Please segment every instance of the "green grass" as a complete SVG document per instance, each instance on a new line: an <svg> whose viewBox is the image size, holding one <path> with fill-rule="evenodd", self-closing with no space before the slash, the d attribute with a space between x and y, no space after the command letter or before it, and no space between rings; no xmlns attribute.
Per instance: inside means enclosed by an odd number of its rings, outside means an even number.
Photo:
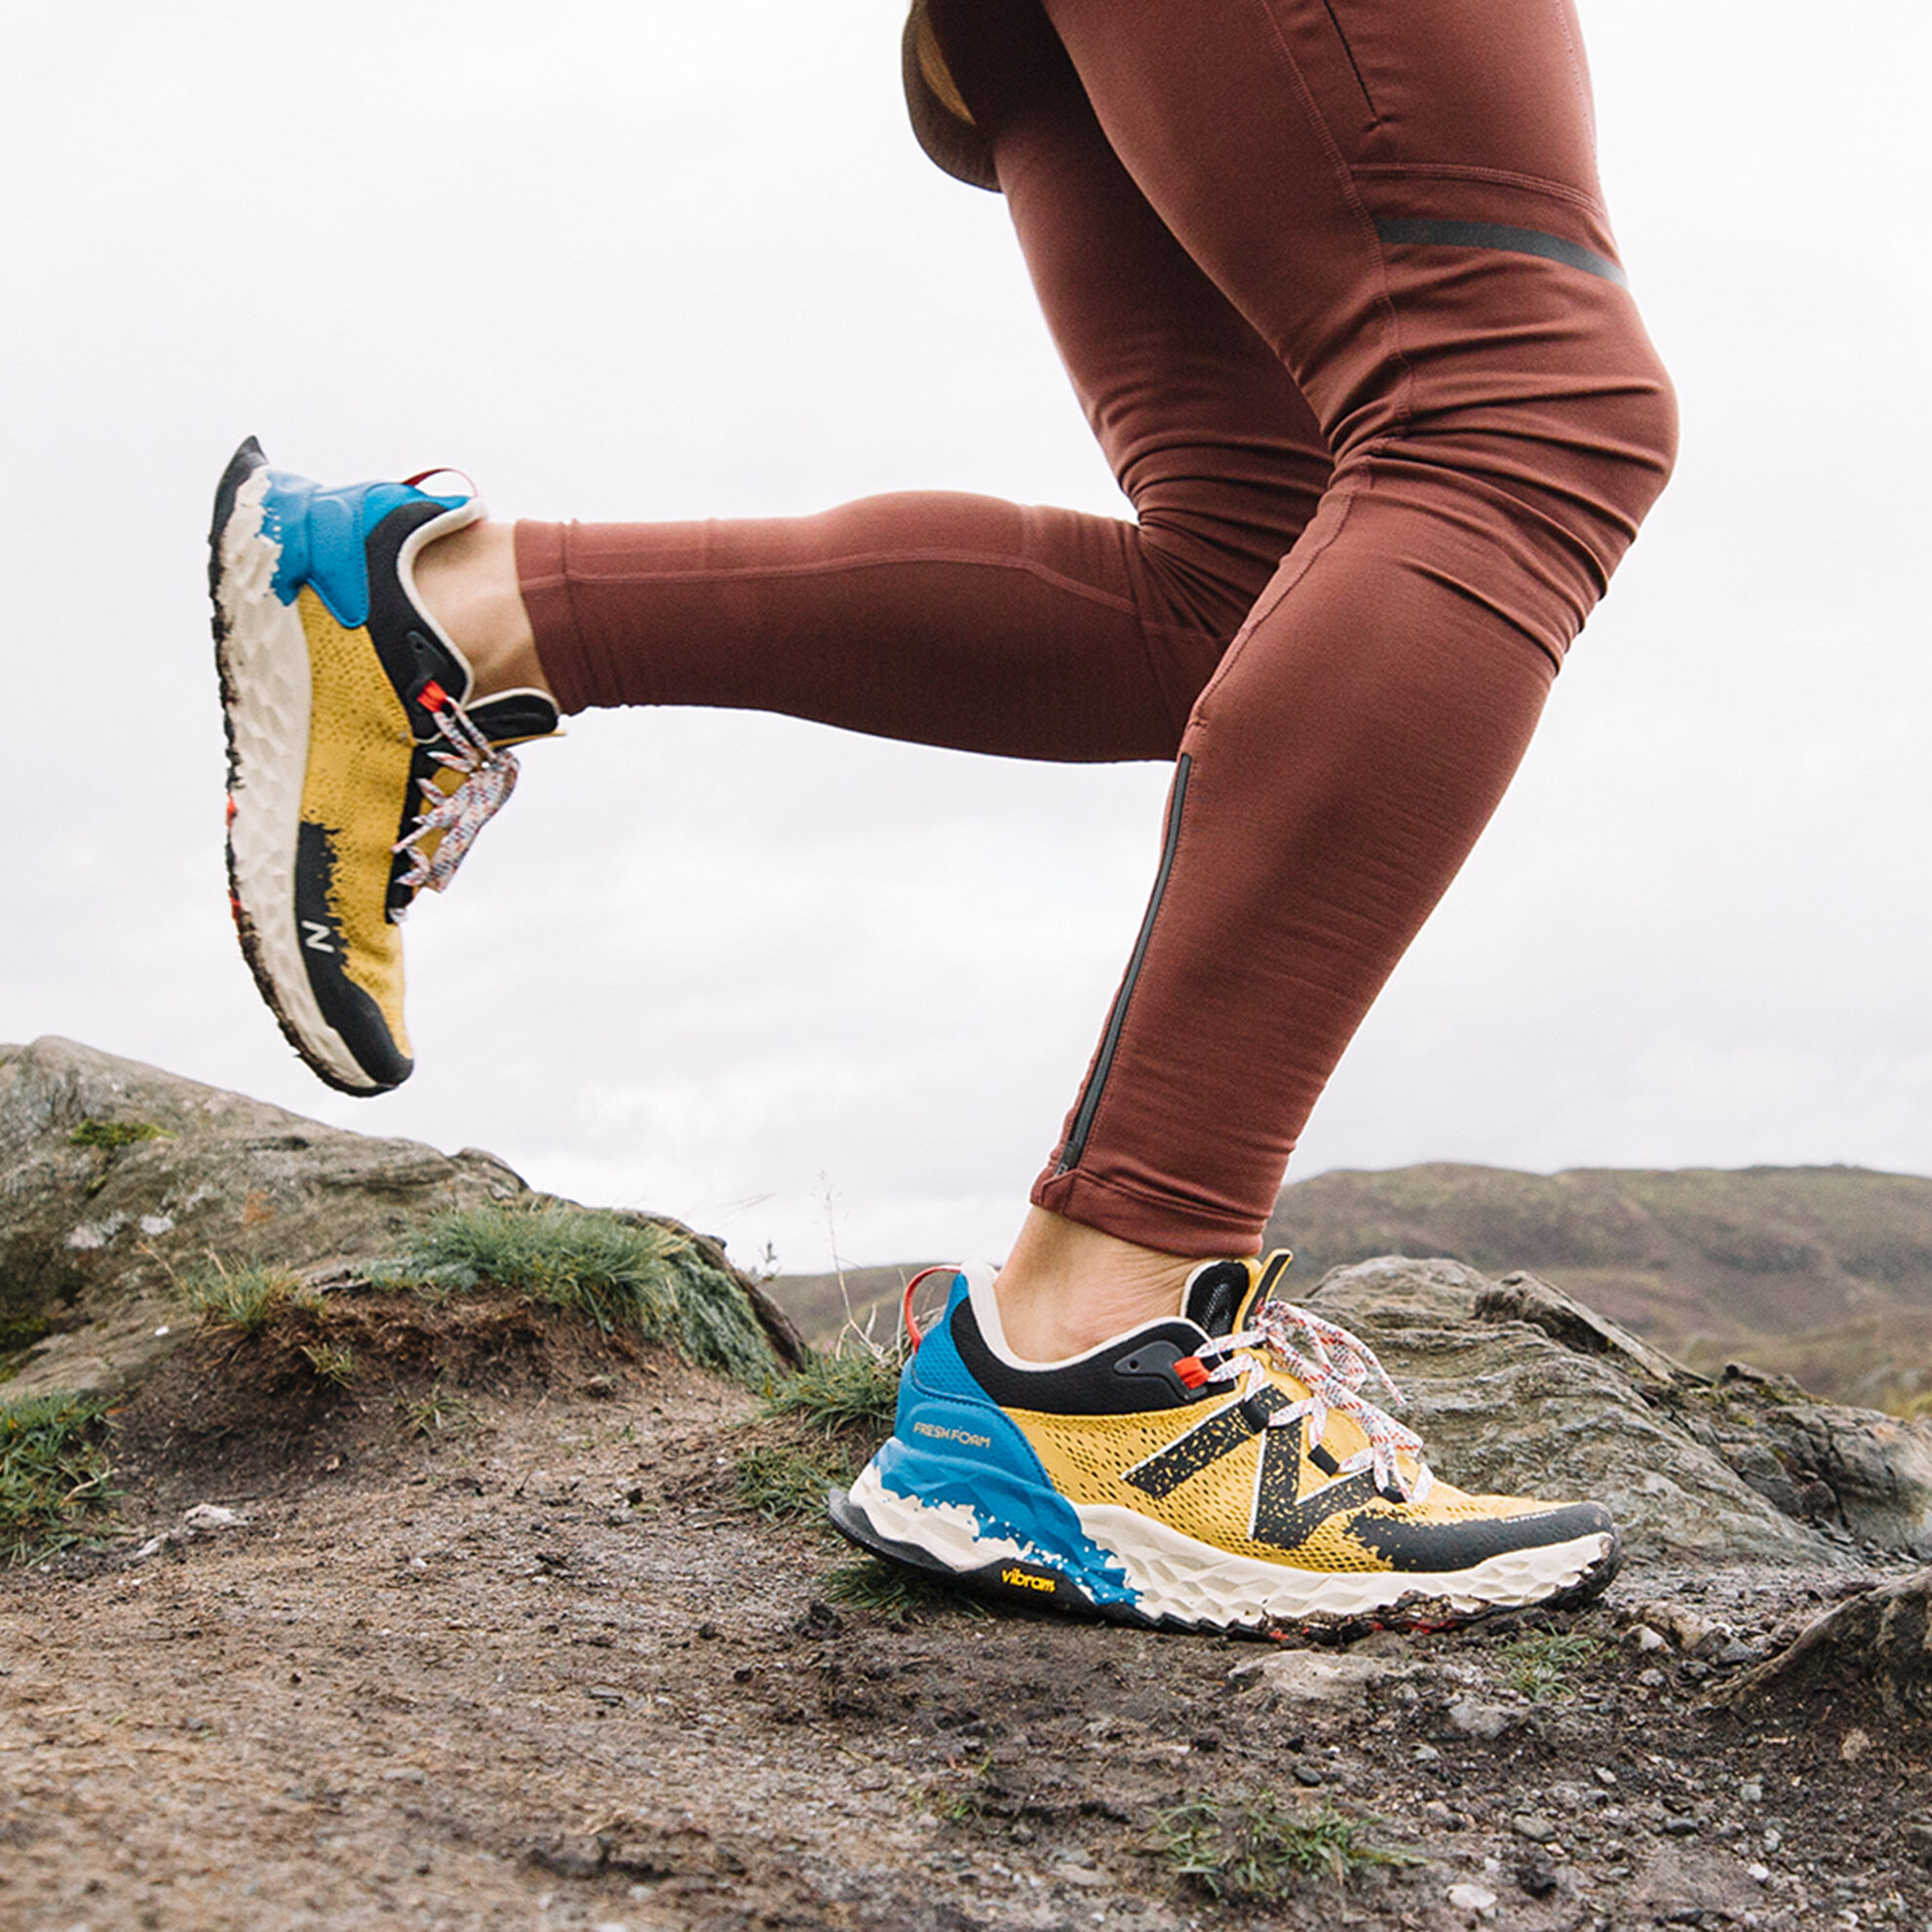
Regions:
<svg viewBox="0 0 1932 1932"><path fill-rule="evenodd" d="M606 1334L622 1330L649 1341L670 1341L693 1361L753 1387L768 1386L778 1363L747 1297L733 1276L710 1262L692 1241L659 1225L635 1225L619 1216L567 1206L531 1209L489 1207L440 1215L410 1233L401 1251L369 1272L372 1283L444 1297L491 1284L527 1295L539 1304L582 1313Z"/></svg>
<svg viewBox="0 0 1932 1932"><path fill-rule="evenodd" d="M117 1149L144 1140L174 1138L158 1126L143 1121L107 1121L89 1117L82 1120L68 1136L69 1145L107 1150Z"/></svg>
<svg viewBox="0 0 1932 1932"><path fill-rule="evenodd" d="M107 1457L97 1442L106 1404L97 1399L47 1394L0 1405L0 1563L19 1565L86 1539L92 1519L105 1516L112 1502Z"/></svg>
<svg viewBox="0 0 1932 1932"><path fill-rule="evenodd" d="M1367 1869L1420 1863L1413 1854L1370 1842L1364 1822L1349 1819L1326 1803L1289 1810L1268 1791L1251 1797L1218 1798L1206 1794L1190 1798L1157 1818L1151 1841L1176 1874L1209 1893L1217 1901L1280 1900L1307 1880L1326 1877L1340 1885Z"/></svg>
<svg viewBox="0 0 1932 1932"><path fill-rule="evenodd" d="M828 1489L850 1483L854 1471L843 1458L826 1458L776 1444L749 1449L738 1457L734 1479L739 1501L767 1521L777 1522L823 1516Z"/></svg>
<svg viewBox="0 0 1932 1932"><path fill-rule="evenodd" d="M869 1556L832 1569L823 1580L826 1599L902 1621L940 1610L978 1618L991 1614L986 1605L969 1595L944 1586L895 1563Z"/></svg>
<svg viewBox="0 0 1932 1932"><path fill-rule="evenodd" d="M895 1414L900 1374L905 1358L899 1350L882 1350L858 1338L848 1338L836 1350L813 1355L804 1367L778 1383L767 1399L764 1411L769 1417L798 1419L829 1435L844 1434L880 1439L890 1432Z"/></svg>
<svg viewBox="0 0 1932 1932"><path fill-rule="evenodd" d="M319 1341L302 1347L301 1352L310 1364L318 1380L338 1388L347 1388L355 1380L356 1365L353 1349L347 1346Z"/></svg>
<svg viewBox="0 0 1932 1932"><path fill-rule="evenodd" d="M404 1399L399 1405L399 1412L410 1435L415 1438L433 1438L444 1435L466 1435L477 1429L483 1421L475 1408L464 1399L444 1389L440 1377L431 1387L416 1397Z"/></svg>
<svg viewBox="0 0 1932 1932"><path fill-rule="evenodd" d="M1535 1702L1549 1702L1571 1694L1574 1688L1567 1674L1587 1661L1600 1647L1598 1640L1575 1634L1530 1633L1511 1641L1498 1651L1504 1683Z"/></svg>
<svg viewBox="0 0 1932 1932"><path fill-rule="evenodd" d="M261 1334L288 1307L312 1304L316 1298L306 1294L297 1278L285 1271L259 1264L243 1264L231 1270L215 1258L210 1267L182 1283L183 1294L206 1327L251 1336Z"/></svg>

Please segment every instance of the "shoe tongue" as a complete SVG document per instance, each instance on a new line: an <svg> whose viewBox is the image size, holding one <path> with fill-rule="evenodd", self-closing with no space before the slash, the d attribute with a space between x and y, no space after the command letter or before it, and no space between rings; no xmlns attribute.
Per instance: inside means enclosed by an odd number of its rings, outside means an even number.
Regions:
<svg viewBox="0 0 1932 1932"><path fill-rule="evenodd" d="M1182 1314L1213 1337L1225 1336L1235 1332L1238 1314L1249 1297L1254 1279L1248 1264L1237 1259L1207 1263L1190 1275L1183 1301Z"/></svg>
<svg viewBox="0 0 1932 1932"><path fill-rule="evenodd" d="M1181 1313L1212 1336L1224 1336L1238 1332L1249 1324L1253 1308L1275 1290L1293 1258L1291 1252L1279 1249L1260 1261L1228 1260L1207 1263L1189 1278Z"/></svg>

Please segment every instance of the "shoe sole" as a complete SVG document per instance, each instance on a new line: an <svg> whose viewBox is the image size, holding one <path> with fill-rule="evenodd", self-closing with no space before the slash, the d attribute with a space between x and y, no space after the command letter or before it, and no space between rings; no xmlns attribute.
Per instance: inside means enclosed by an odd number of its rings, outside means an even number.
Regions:
<svg viewBox="0 0 1932 1932"><path fill-rule="evenodd" d="M1117 1561L1137 1600L1124 1602L1117 1579L1082 1580L1077 1568L987 1529L965 1505L927 1505L887 1490L868 1467L848 1490L834 1490L828 1501L831 1522L849 1540L880 1556L974 1592L1103 1619L1179 1632L1263 1632L1285 1625L1372 1625L1446 1628L1516 1608L1577 1608L1601 1596L1621 1565L1621 1543L1614 1531L1594 1533L1543 1548L1508 1552L1457 1572L1324 1572L1256 1562L1192 1539L1132 1510L1111 1506L1075 1507L1083 1530Z"/></svg>
<svg viewBox="0 0 1932 1932"><path fill-rule="evenodd" d="M228 749L227 865L231 904L242 948L259 990L290 1044L317 1076L335 1090L362 1096L386 1090L366 1073L317 1003L303 960L295 913L294 867L309 743L312 684L307 641L296 606L283 603L271 588L281 552L261 527L270 466L252 437L238 448L217 488L210 539L210 592Z"/></svg>

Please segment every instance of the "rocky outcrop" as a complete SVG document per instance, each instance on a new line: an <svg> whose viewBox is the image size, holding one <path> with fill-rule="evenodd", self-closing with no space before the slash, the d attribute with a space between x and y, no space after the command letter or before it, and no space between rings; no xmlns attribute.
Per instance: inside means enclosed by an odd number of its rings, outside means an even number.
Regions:
<svg viewBox="0 0 1932 1932"><path fill-rule="evenodd" d="M1816 1620L1777 1656L1730 1681L1711 1701L1740 1707L1782 1692L1803 1699L1846 1696L1875 1700L1887 1718L1932 1719L1932 1569L1925 1569L1853 1598Z"/></svg>
<svg viewBox="0 0 1932 1932"><path fill-rule="evenodd" d="M1407 1394L1437 1469L1464 1488L1597 1497L1616 1510L1635 1557L1850 1568L1880 1551L1932 1557L1932 1425L1812 1402L1792 1382L1740 1370L1705 1379L1547 1283L1518 1272L1495 1281L1457 1261L1380 1258L1332 1272L1305 1299L1369 1339ZM268 1262L313 1282L348 1278L394 1249L412 1223L443 1209L542 1199L496 1157L470 1148L451 1156L413 1141L367 1138L62 1040L0 1050L0 1371L10 1395L49 1389L116 1390L139 1379L184 1323L176 1282L215 1255L225 1263ZM797 1360L797 1344L783 1317L741 1276L782 1355ZM729 1268L716 1245L695 1236L716 1267Z"/></svg>
<svg viewBox="0 0 1932 1932"><path fill-rule="evenodd" d="M1305 1300L1364 1335L1410 1400L1405 1417L1424 1435L1434 1466L1462 1488L1595 1497L1612 1506L1637 1556L1852 1565L1875 1550L1932 1555L1932 1426L1809 1401L1790 1383L1743 1373L1707 1381L1546 1284L1520 1273L1495 1283L1458 1262L1387 1257L1332 1272Z"/></svg>
<svg viewBox="0 0 1932 1932"><path fill-rule="evenodd" d="M352 1272L389 1252L411 1223L442 1210L540 1199L507 1164L478 1148L447 1155L416 1141L367 1137L58 1038L25 1047L0 1046L0 1370L9 1396L47 1390L115 1390L132 1382L174 1344L182 1319L176 1281L210 1262L271 1264L314 1282ZM773 1333L782 1353L795 1358L795 1339ZM767 1329L784 1320L767 1307Z"/></svg>

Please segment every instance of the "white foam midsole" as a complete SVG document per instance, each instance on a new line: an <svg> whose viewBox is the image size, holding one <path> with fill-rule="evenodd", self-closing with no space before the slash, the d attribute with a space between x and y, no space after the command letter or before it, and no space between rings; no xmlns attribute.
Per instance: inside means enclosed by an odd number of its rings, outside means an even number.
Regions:
<svg viewBox="0 0 1932 1932"><path fill-rule="evenodd" d="M310 985L296 922L293 873L309 743L312 690L308 645L296 605L283 603L272 587L281 548L263 529L263 507L270 472L264 463L242 483L219 540L216 595L222 627L221 653L235 758L229 836L235 889L252 932L258 967L270 982L277 1010L334 1077L350 1086L372 1089L374 1085L321 1012Z"/></svg>
<svg viewBox="0 0 1932 1932"><path fill-rule="evenodd" d="M1411 1596L1445 1600L1460 1612L1539 1602L1574 1586L1611 1549L1611 1536L1598 1531L1556 1545L1507 1552L1454 1572L1310 1570L1238 1556L1199 1541L1128 1507L1070 1504L1087 1537L1116 1559L1136 1596L1136 1608L1148 1617L1219 1625L1316 1615L1357 1615L1387 1608ZM1063 1559L982 1530L977 1515L964 1504L931 1504L888 1490L869 1463L851 1487L850 1496L884 1538L916 1546L958 1572L1016 1558L1064 1569Z"/></svg>

